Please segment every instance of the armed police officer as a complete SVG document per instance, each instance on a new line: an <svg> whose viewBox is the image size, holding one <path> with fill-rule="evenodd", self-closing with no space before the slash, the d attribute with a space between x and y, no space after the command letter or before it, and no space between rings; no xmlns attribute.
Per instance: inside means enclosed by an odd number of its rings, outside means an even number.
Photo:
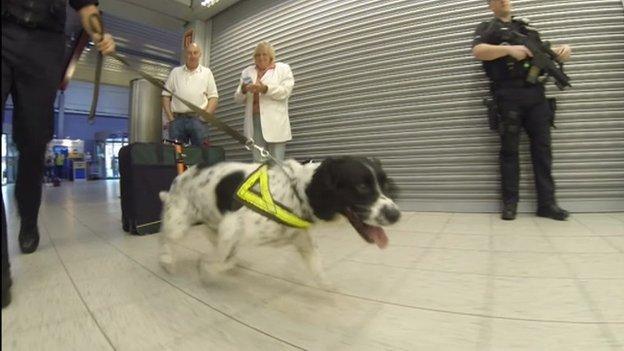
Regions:
<svg viewBox="0 0 624 351"><path fill-rule="evenodd" d="M541 42L539 35L526 21L512 17L510 0L488 0L489 7L496 18L478 25L473 43L473 53L476 58L482 61L485 71L491 82L491 92L496 102L500 118L498 127L501 139L500 160L500 167L502 182L502 198L503 202L502 219L513 220L516 216L517 203L519 199L519 159L518 155L519 135L521 128L525 129L530 139L530 147L538 200L537 215L563 221L569 216L568 212L558 207L555 197L555 186L552 174L552 160L550 127L554 112L545 96L543 81L530 79L530 75L536 75L536 68L530 69L534 54L526 45L513 45L512 36L526 38L532 36ZM566 44L548 49L558 62L562 62L570 59L571 49ZM558 86L570 85L566 81L558 82ZM558 77L568 78L559 71Z"/></svg>

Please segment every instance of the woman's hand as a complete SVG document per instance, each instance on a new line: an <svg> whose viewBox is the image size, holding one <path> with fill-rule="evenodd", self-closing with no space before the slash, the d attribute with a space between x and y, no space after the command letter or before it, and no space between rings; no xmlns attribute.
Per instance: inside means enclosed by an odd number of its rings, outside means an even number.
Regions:
<svg viewBox="0 0 624 351"><path fill-rule="evenodd" d="M260 93L266 93L268 90L268 86L265 85L260 82L256 83L258 84L249 84L245 86L242 87L243 92Z"/></svg>

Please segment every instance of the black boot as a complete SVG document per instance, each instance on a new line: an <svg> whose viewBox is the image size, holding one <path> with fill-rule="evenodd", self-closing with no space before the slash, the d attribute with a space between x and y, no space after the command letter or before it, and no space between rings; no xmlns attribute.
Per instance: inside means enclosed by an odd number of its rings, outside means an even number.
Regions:
<svg viewBox="0 0 624 351"><path fill-rule="evenodd" d="M536 215L540 217L544 217L562 221L567 219L569 216L569 212L561 208L555 204L551 204L549 205L539 206Z"/></svg>
<svg viewBox="0 0 624 351"><path fill-rule="evenodd" d="M1 222L2 226L1 239L1 273L2 271L1 280L1 289L2 308L3 308L9 305L11 301L10 287L12 286L12 282L10 272L10 265L8 253L7 230L6 218L6 214L2 197L0 192L0 200L2 207L2 217Z"/></svg>
<svg viewBox="0 0 624 351"><path fill-rule="evenodd" d="M503 209L501 214L501 218L504 220L513 220L516 218L517 208L517 204L515 203L504 203L503 205Z"/></svg>
<svg viewBox="0 0 624 351"><path fill-rule="evenodd" d="M12 285L12 281L10 271L10 265L7 258L6 262L3 257L2 268L2 284L1 288L2 288L1 294L2 304L2 308L3 308L9 305L11 301L10 289Z"/></svg>
<svg viewBox="0 0 624 351"><path fill-rule="evenodd" d="M19 245L22 252L26 254L33 253L38 248L39 240L39 233L38 228L35 221L33 225L31 221L26 222L22 221L19 236Z"/></svg>
<svg viewBox="0 0 624 351"><path fill-rule="evenodd" d="M12 284L12 281L10 277L10 273L8 272L3 272L2 275L2 289L1 294L2 304L2 308L3 308L9 305L11 301L11 297L10 288Z"/></svg>

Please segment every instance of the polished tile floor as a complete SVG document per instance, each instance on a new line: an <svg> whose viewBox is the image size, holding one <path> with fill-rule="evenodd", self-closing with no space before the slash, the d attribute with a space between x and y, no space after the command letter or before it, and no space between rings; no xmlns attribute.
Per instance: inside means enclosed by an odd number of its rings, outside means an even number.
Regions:
<svg viewBox="0 0 624 351"><path fill-rule="evenodd" d="M241 266L209 285L201 283L196 270L197 257L212 250L197 227L177 248L184 258L178 275L168 275L157 263L159 234L142 237L126 235L121 229L118 183L114 181L65 183L59 188L46 188L40 217L41 243L39 250L32 255L20 255L16 240L17 225L11 187L2 187L9 205L9 240L14 284L12 305L2 311L2 350L391 350L624 350L624 213L594 214L575 214L565 223L524 215L512 222L503 222L494 214L426 213L405 213L402 222L388 230L391 245L384 251L364 243L345 222L325 224L314 229L333 289L323 290L315 287L293 248L247 248L241 252Z"/></svg>

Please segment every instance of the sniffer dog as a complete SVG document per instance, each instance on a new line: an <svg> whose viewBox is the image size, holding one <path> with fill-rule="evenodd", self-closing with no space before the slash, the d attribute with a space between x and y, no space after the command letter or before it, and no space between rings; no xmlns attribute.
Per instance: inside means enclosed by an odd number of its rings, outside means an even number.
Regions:
<svg viewBox="0 0 624 351"><path fill-rule="evenodd" d="M270 245L275 246L294 245L320 286L328 286L314 239L307 230L286 226L264 216L244 206L233 197L241 183L261 165L256 163L222 162L209 167L201 164L191 167L175 179L169 191L160 193L163 204L160 263L170 274L175 271L176 259L173 246L174 242L182 238L191 226L201 223L208 227L206 234L216 250L216 256L201 258L199 267L204 279L234 267L237 249L242 245ZM396 188L383 170L379 160L355 157L326 158L322 163L311 162L302 164L294 160L285 161L283 167L273 166L268 170L270 189L274 200L289 207L292 213L315 222L332 220L338 215L344 215L364 240L383 248L388 244L388 237L382 227L397 222L401 214L391 195Z"/></svg>

